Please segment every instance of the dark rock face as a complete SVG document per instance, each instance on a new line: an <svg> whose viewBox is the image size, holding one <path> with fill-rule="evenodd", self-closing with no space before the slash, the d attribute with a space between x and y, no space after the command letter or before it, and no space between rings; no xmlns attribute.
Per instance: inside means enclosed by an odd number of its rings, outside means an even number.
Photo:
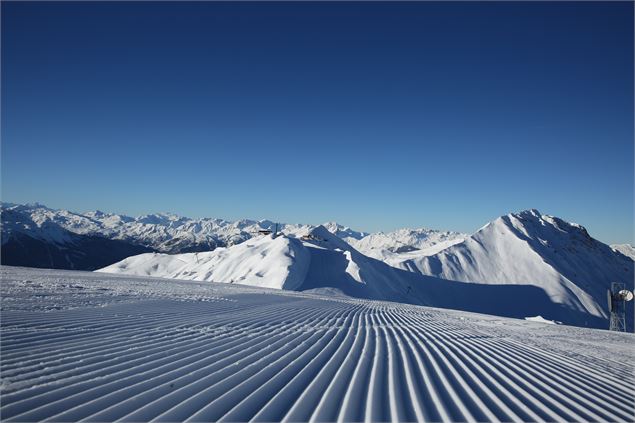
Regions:
<svg viewBox="0 0 635 423"><path fill-rule="evenodd" d="M1 264L6 265L45 268L80 270L95 270L112 264L130 256L153 251L150 249L123 241L88 235L67 234L69 240L61 244L35 238L23 233L18 232L10 234L1 247Z"/></svg>

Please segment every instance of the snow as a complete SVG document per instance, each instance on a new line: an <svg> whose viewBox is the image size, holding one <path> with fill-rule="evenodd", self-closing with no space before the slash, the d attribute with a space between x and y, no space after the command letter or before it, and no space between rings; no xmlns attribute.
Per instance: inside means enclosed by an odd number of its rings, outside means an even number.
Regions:
<svg viewBox="0 0 635 423"><path fill-rule="evenodd" d="M156 276L185 279L238 283L253 286L292 290L298 288L306 272L309 258L308 254L297 239L281 236L266 235L226 248L218 248L211 252L193 253L174 255L151 253L134 256L97 271L111 273L119 273L143 276Z"/></svg>
<svg viewBox="0 0 635 423"><path fill-rule="evenodd" d="M525 318L525 320L539 323L552 324L556 324L558 323L552 320L548 320L539 315L538 316L528 317Z"/></svg>
<svg viewBox="0 0 635 423"><path fill-rule="evenodd" d="M210 252L173 255L159 254L146 254L130 257L98 271L102 272L220 282L290 290L302 290L329 287L337 288L344 292L355 291L355 285L363 283L364 271L370 275L374 272L368 268L374 264L380 266L380 277L391 277L381 274L388 266L380 262L369 264L364 257L344 241L332 234L323 225L306 232L312 239L303 239L282 235L275 237L271 235L261 236L227 248L219 248ZM392 295L390 287L384 286L374 277L369 280L372 287L363 292L361 296L369 298L386 298Z"/></svg>
<svg viewBox="0 0 635 423"><path fill-rule="evenodd" d="M129 258L106 268L110 272L242 284L292 290L323 290L361 298L450 307L513 317L541 316L569 324L596 327L607 327L606 290L614 280L633 287L633 260L627 257L633 247L615 246L621 254L590 237L582 226L531 210L504 216L486 225L474 235L427 229L402 229L389 233L365 234L332 222L323 227L308 225L279 225L284 235L275 240L258 236L258 230L274 228L274 222L267 220L241 220L233 222L217 219L191 219L167 213L152 214L135 218L98 211L81 214L47 208L41 205L11 205L4 203L2 207L2 241L8 241L7 233L20 232L54 243L54 246L35 244L31 250L15 248L16 254L39 261L17 263L41 266L52 265L50 250L59 251L63 266L65 257L71 268L98 268L146 248L123 246L117 255L105 257L103 243L93 242L94 251L87 251L73 234L95 234L166 252L207 251L196 254L163 255L149 254ZM535 301L516 311L508 303L515 303L521 292ZM457 282L495 285L491 289L468 287ZM314 240L301 239L304 234L324 232ZM101 261L82 262L78 257L99 256ZM498 304L487 297L495 294L501 297ZM503 289L502 285L518 286L518 289ZM17 238L14 245L26 244ZM443 287L440 279L448 280Z"/></svg>
<svg viewBox="0 0 635 423"><path fill-rule="evenodd" d="M353 258L353 257L350 251L345 251L344 254L348 263L345 272L351 276L354 280L360 283L365 283L362 278L360 274L360 268Z"/></svg>
<svg viewBox="0 0 635 423"><path fill-rule="evenodd" d="M54 210L40 204L20 205L2 203L3 221L3 243L9 239L9 233L22 232L39 239L63 244L70 241L62 236L63 229L79 235L97 235L110 239L123 240L161 252L172 253L200 250L206 245L210 250L220 246L229 246L242 242L255 236L263 229L274 230L275 222L268 220L251 220L245 219L233 222L214 218L193 219L169 213L159 213L135 217L95 211L84 213L76 213L64 210ZM427 229L402 229L388 233L370 234L354 230L334 222L329 222L322 225L330 232L349 243L365 254L381 260L395 255L399 261L399 253L404 251L419 250L419 255L433 254L441 249L467 238L465 234ZM298 237L317 226L307 224L288 224L280 223L278 229L288 236Z"/></svg>
<svg viewBox="0 0 635 423"><path fill-rule="evenodd" d="M618 252L632 259L633 260L635 260L635 249L632 245L628 244L617 244L613 245L610 246L613 250Z"/></svg>
<svg viewBox="0 0 635 423"><path fill-rule="evenodd" d="M69 239L60 239L60 234L65 230L77 235L96 235L111 239L126 241L162 252L179 252L193 248L200 249L200 246L207 246L209 250L219 246L233 245L251 238L264 229L274 229L275 222L264 220L240 220L235 222L211 218L193 219L168 213L161 213L132 217L95 211L82 214L63 210L54 210L39 204L27 205L14 205L3 203L2 208L3 225L2 230L2 242L6 243L11 233L25 233L38 239L64 244ZM305 232L315 226L300 224L280 224L279 229L291 235ZM333 229L352 236L365 235L333 223Z"/></svg>
<svg viewBox="0 0 635 423"><path fill-rule="evenodd" d="M519 284L540 287L554 302L565 304L570 308L597 316L608 316L606 293L612 282L622 282L633 290L633 260L617 253L608 246L592 238L582 226L549 216L532 209L515 214L503 216L486 225L464 241L430 256L409 258L393 264L397 267L445 279L483 284Z"/></svg>
<svg viewBox="0 0 635 423"><path fill-rule="evenodd" d="M401 262L408 259L432 255L450 246L463 241L468 235L456 232L434 230L425 228L413 229L408 229L404 228L388 233L380 232L367 235L360 239L347 239L345 240L363 254L383 261L391 265Z"/></svg>
<svg viewBox="0 0 635 423"><path fill-rule="evenodd" d="M478 312L517 318L540 315L572 325L607 328L608 321L599 308L586 308L580 305L579 298L587 299L588 295L579 291L568 291L570 296L552 296L545 289L527 284L477 284L445 280L390 266L383 262L366 256L320 225L308 232L304 238L263 236L228 248L221 248L205 253L172 255L146 254L130 257L97 272L219 282L300 291L335 292L357 298L384 300Z"/></svg>
<svg viewBox="0 0 635 423"><path fill-rule="evenodd" d="M3 267L1 284L2 400L1 410L3 421L331 421L634 421L635 335L547 324L403 304L338 297L246 286L96 273Z"/></svg>
<svg viewBox="0 0 635 423"><path fill-rule="evenodd" d="M356 231L348 227L346 227L335 222L327 222L322 225L330 232L335 235L350 243L352 241L356 240L360 240L365 237L369 235L368 233Z"/></svg>

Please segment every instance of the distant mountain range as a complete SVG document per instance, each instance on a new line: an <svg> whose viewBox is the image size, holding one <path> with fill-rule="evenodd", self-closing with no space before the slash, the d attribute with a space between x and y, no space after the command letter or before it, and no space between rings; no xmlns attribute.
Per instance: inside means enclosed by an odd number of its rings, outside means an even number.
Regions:
<svg viewBox="0 0 635 423"><path fill-rule="evenodd" d="M268 220L247 220L229 221L211 218L194 219L163 213L132 217L98 211L82 213L51 209L41 204L20 205L4 203L0 206L2 221L2 263L21 266L84 270L93 270L142 252L158 252L171 254L210 251L216 248L238 244L257 235L261 230L275 230L275 223ZM411 230L412 235L406 239L400 231L387 234L369 234L357 231L333 222L322 225L337 236L353 244L360 242L363 251L399 251L431 247L443 239L455 237L454 233L423 229ZM277 229L291 236L300 236L309 232L316 225L280 223Z"/></svg>
<svg viewBox="0 0 635 423"><path fill-rule="evenodd" d="M18 205L5 203L1 205L2 217L2 264L36 267L85 270L93 270L113 263L131 255L147 252L177 253L207 251L217 248L240 243L258 234L259 230L274 229L275 223L268 221L241 220L233 222L217 219L192 219L169 214L156 214L133 217L96 211L82 214L63 210L54 210L40 204ZM308 230L309 225L281 225L281 229L294 233ZM350 236L363 236L338 225L332 227Z"/></svg>
<svg viewBox="0 0 635 423"><path fill-rule="evenodd" d="M610 247L592 238L582 226L531 210L499 217L472 235L427 229L404 229L388 233L367 234L333 223L317 226L298 224L279 224L281 236L262 235L261 231L275 229L272 221L244 220L233 222L216 219L191 219L168 214L147 215L135 218L99 212L81 214L47 208L41 205L12 205L2 204L2 264L73 269L101 269L108 272L244 284L282 289L330 291L365 298L390 300L518 317L536 316L581 326L605 327L607 318L606 291L612 282L621 282L633 290L633 248L628 245Z"/></svg>

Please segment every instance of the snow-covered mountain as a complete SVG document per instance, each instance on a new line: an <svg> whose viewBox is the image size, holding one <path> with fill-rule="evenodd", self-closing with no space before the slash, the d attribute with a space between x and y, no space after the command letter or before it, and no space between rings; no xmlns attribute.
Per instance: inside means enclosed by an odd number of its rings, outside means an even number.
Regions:
<svg viewBox="0 0 635 423"><path fill-rule="evenodd" d="M632 245L628 244L614 244L616 245L611 245L611 248L616 251L634 260L635 260L635 249Z"/></svg>
<svg viewBox="0 0 635 423"><path fill-rule="evenodd" d="M211 252L173 255L159 254L144 254L126 259L98 271L99 272L242 284L251 286L347 295L359 298L394 301L522 318L538 316L579 326L606 327L606 316L587 294L579 290L570 293L571 298L552 298L542 289L532 285L477 284L445 280L395 268L383 262L364 255L322 226L318 226L299 238L284 236L262 236L228 248L219 248Z"/></svg>
<svg viewBox="0 0 635 423"><path fill-rule="evenodd" d="M247 220L232 222L219 219L189 219L170 214L154 214L135 218L96 211L83 214L50 209L40 205L4 205L2 209L2 263L24 266L91 270L107 266L108 271L145 275L226 282L295 290L325 289L363 298L381 299L449 307L512 316L523 314L584 325L604 327L606 315L606 290L613 281L625 282L632 289L633 263L625 246L612 248L590 237L583 227L532 210L500 217L472 235L423 229L404 229L389 233L365 234L331 222L322 226L280 224L279 228L284 235L276 237L258 235L260 230L273 229L274 222ZM508 305L500 305L500 298L511 293L497 285L531 287L521 298L534 297L533 314L528 309L511 310L518 307L510 296ZM484 284L496 284L493 297L485 304L482 295ZM473 288L481 291L467 295ZM155 253L182 253L173 255Z"/></svg>
<svg viewBox="0 0 635 423"><path fill-rule="evenodd" d="M262 230L273 230L276 224L269 220L249 220L229 221L211 218L193 219L167 213L160 213L135 217L97 211L82 213L51 209L41 204L20 205L5 203L1 205L2 215L2 231L3 263L8 264L42 267L94 270L104 263L84 246L83 260L78 260L78 254L67 254L67 250L77 250L76 246L86 244L86 237L90 237L90 243L95 245L106 240L118 241L116 247L108 243L118 261L133 249L135 253L151 251L171 254L208 251L240 243L255 236ZM354 246L364 254L392 264L402 262L405 258L429 255L466 238L465 234L427 229L403 229L387 233L382 232L371 234L357 231L334 222L329 222L322 225L329 231ZM314 225L281 223L277 228L287 235L296 236L311 229Z"/></svg>
<svg viewBox="0 0 635 423"><path fill-rule="evenodd" d="M63 210L54 210L40 204L19 205L3 203L1 207L2 223L2 260L4 264L38 267L93 270L115 262L131 255L147 251L174 253L205 251L240 243L255 236L262 230L274 230L275 223L268 220L248 220L230 221L210 218L194 219L163 213L133 217L96 211L82 214ZM306 231L314 226L299 224L280 224L278 229L292 235ZM331 229L354 240L365 235L332 222ZM110 251L104 255L104 250Z"/></svg>
<svg viewBox="0 0 635 423"><path fill-rule="evenodd" d="M273 230L276 224L269 220L249 220L229 221L211 218L193 219L167 213L160 213L134 217L97 211L82 213L52 209L40 204L19 205L5 203L1 205L2 217L2 233L3 263L24 266L92 270L122 259L130 255L150 251L172 254L211 251L218 247L225 247L238 244L257 235L262 230ZM356 247L365 254L389 263L403 261L403 252L411 252L414 256L432 254L463 239L468 235L424 229L405 229L392 232L371 234L357 231L334 222L328 222L323 225L327 230ZM288 236L299 236L316 226L306 224L281 224L277 228ZM107 254L106 260L116 259L109 262L98 256L86 245L87 241L103 255L101 243L108 244L108 249L114 254ZM69 250L78 253L68 254Z"/></svg>
<svg viewBox="0 0 635 423"><path fill-rule="evenodd" d="M348 227L346 227L335 222L327 222L322 225L330 232L335 235L349 243L361 240L371 234L363 232L356 231Z"/></svg>
<svg viewBox="0 0 635 423"><path fill-rule="evenodd" d="M351 295L375 299L398 298L403 301L407 287L400 278L395 276L400 273L409 275L382 262L364 256L340 238L334 235L322 225L306 231L301 237L264 235L249 240L240 244L207 252L171 255L151 253L127 258L97 272L116 273L231 283L280 289L297 290L322 289L335 290Z"/></svg>
<svg viewBox="0 0 635 423"><path fill-rule="evenodd" d="M162 252L176 253L190 251L203 251L239 243L254 236L260 230L273 229L276 223L266 220L257 221L249 220L229 221L211 218L193 219L167 213L160 213L133 217L96 211L83 214L62 210L55 210L39 204L2 206L3 234L3 244L9 234L19 232L27 233L39 239L57 242L63 241L57 234L59 228L78 235L98 235L106 238L126 241ZM309 225L289 225L281 224L280 229L290 233L295 233L305 229ZM21 221L30 221L25 226Z"/></svg>
<svg viewBox="0 0 635 423"><path fill-rule="evenodd" d="M443 250L434 255L411 258L392 264L398 267L423 274L445 279L483 284L519 284L536 286L543 290L555 301L577 309L586 309L607 316L606 292L612 282L621 282L633 290L633 260L592 238L583 226L548 215L543 215L536 210L528 210L519 213L503 216L489 223L464 241Z"/></svg>
<svg viewBox="0 0 635 423"><path fill-rule="evenodd" d="M115 239L108 239L98 233L79 234L68 230L54 220L43 218L36 213L29 213L24 211L24 206L2 207L2 234L1 261L3 265L9 265L81 270L100 268L129 256L152 250L137 244Z"/></svg>
<svg viewBox="0 0 635 423"><path fill-rule="evenodd" d="M398 263L408 258L432 255L450 246L463 241L469 235L456 232L435 230L426 228L412 229L403 228L389 233L381 232L370 234L358 240L354 239L347 241L359 251L368 256L384 261L389 264Z"/></svg>

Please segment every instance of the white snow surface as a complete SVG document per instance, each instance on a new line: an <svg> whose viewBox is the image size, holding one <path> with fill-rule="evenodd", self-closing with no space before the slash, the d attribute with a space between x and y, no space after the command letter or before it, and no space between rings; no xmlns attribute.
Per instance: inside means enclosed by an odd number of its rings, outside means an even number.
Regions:
<svg viewBox="0 0 635 423"><path fill-rule="evenodd" d="M590 237L582 227L532 210L501 217L471 236L427 229L403 229L389 233L367 234L331 222L324 227L339 238L326 234L323 241L298 239L317 228L311 225L279 225L285 236L275 240L258 235L258 230L274 228L273 221L244 220L231 222L220 219L190 219L170 214L154 214L135 218L96 211L83 214L51 209L41 205L15 205L4 203L2 207L3 221L3 242L11 231L23 231L32 236L64 244L69 233L96 234L110 238L126 240L164 252L207 249L213 252L172 256L151 254L129 259L108 267L109 271L186 279L216 281L298 290L328 290L358 297L452 307L516 317L541 315L570 324L606 327L598 319L590 323L583 315L606 319L606 290L614 280L633 286L633 261L626 258L633 249L629 246L614 246L621 254ZM546 294L548 302L538 292L531 295L538 303L526 309L527 315L512 314L508 306L489 304L482 298L470 305L467 299L451 301L439 299L448 292L460 292L462 296L473 296L472 291L458 284L440 288L437 279L407 275L393 268L444 279L484 284L534 286ZM565 308L578 314L575 318L561 316ZM550 304L563 305L555 310ZM377 259L393 267L383 266ZM340 238L346 242L337 244Z"/></svg>
<svg viewBox="0 0 635 423"><path fill-rule="evenodd" d="M97 235L112 239L127 241L167 253L179 252L192 247L208 246L212 249L218 246L231 246L256 236L260 230L273 230L276 224L270 220L252 220L246 219L235 221L211 218L193 219L169 213L160 213L135 217L97 211L82 213L52 209L38 203L23 205L2 203L2 212L7 214L2 230L3 234L2 241L7 242L10 232L23 232L36 238L61 244L68 242L68 234L63 233L60 229L81 235ZM395 232L370 234L354 230L334 222L329 222L322 225L332 233L346 241L365 254L378 259L399 256L399 252L417 250L420 255L432 254L468 236L463 234L425 229L402 229ZM306 224L289 224L281 223L277 228L287 236L297 237L305 234L317 226ZM28 217L28 221L22 221L21 215Z"/></svg>
<svg viewBox="0 0 635 423"><path fill-rule="evenodd" d="M550 320L544 319L542 316L538 315L539 316L530 317L526 317L525 320L535 322L549 324L557 324L557 322Z"/></svg>
<svg viewBox="0 0 635 423"><path fill-rule="evenodd" d="M263 287L301 291L314 290L337 292L353 297L378 300L385 300L472 311L519 318L539 315L568 324L604 328L608 326L606 317L588 294L574 286L560 296L549 295L545 288L529 284L477 284L445 280L390 266L383 262L364 255L320 225L313 229L303 238L263 236L228 248L221 248L205 253L170 255L149 253L131 257L97 271L99 272L242 284Z"/></svg>
<svg viewBox="0 0 635 423"><path fill-rule="evenodd" d="M360 239L345 239L354 247L363 254L383 261L391 265L398 263L407 259L432 255L450 246L463 241L468 237L468 235L456 232L435 230L426 228L412 229L403 228L389 233L380 232L367 235Z"/></svg>
<svg viewBox="0 0 635 423"><path fill-rule="evenodd" d="M337 297L235 285L82 272L17 268L2 266L0 338L2 349L0 395L3 422L134 421L352 421L634 421L635 356L633 335L394 303Z"/></svg>
<svg viewBox="0 0 635 423"><path fill-rule="evenodd" d="M350 243L352 241L360 240L369 235L368 233L356 231L348 227L346 227L335 222L327 222L322 225L330 232L335 235L344 240Z"/></svg>
<svg viewBox="0 0 635 423"><path fill-rule="evenodd" d="M148 253L130 257L98 271L98 272L131 274L142 276L155 276L184 279L226 282L272 288L294 290L299 288L306 273L310 258L307 251L297 239L282 236L264 235L227 248L218 248L210 252L192 253L173 255L153 253Z"/></svg>
<svg viewBox="0 0 635 423"><path fill-rule="evenodd" d="M67 241L59 234L60 228L76 234L85 235L96 235L111 239L127 241L163 252L181 251L190 247L200 245L209 246L213 249L218 246L234 245L256 236L260 230L273 230L276 224L269 220L250 220L246 219L234 221L212 218L193 219L169 213L162 213L133 217L96 211L82 214L63 210L55 210L39 204L18 205L3 203L2 213L17 216L12 219L8 216L2 230L4 243L11 232L23 232L33 237L62 244ZM292 236L306 232L315 226L300 224L280 224L278 229ZM331 222L330 227L341 234L353 237L361 237L365 235ZM29 221L22 222L20 216L27 216Z"/></svg>
<svg viewBox="0 0 635 423"><path fill-rule="evenodd" d="M547 215L543 215L535 209L506 215L489 223L464 241L443 250L434 255L414 257L390 263L397 267L445 279L485 284L519 284L536 286L545 291L553 301L567 305L573 309L584 310L594 315L607 316L606 291L613 282L624 282L629 289L633 289L633 260L615 252L608 246L592 238L582 226Z"/></svg>
<svg viewBox="0 0 635 423"><path fill-rule="evenodd" d="M405 299L407 281L392 274L400 272L379 261L365 257L340 238L334 235L321 225L305 233L310 239L285 236L264 235L227 248L219 248L210 252L172 255L148 253L130 257L96 272L114 273L230 283L290 290L304 290L322 288L333 288L355 296L378 299Z"/></svg>
<svg viewBox="0 0 635 423"><path fill-rule="evenodd" d="M610 246L613 250L618 252L626 256L632 258L630 259L635 260L635 249L632 245L628 244L615 244Z"/></svg>

